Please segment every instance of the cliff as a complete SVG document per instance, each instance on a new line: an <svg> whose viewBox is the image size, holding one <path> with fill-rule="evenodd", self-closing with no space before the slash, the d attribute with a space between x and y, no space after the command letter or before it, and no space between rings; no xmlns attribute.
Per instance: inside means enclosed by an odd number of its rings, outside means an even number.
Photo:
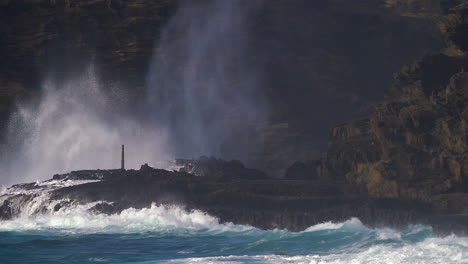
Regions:
<svg viewBox="0 0 468 264"><path fill-rule="evenodd" d="M402 68L394 77L391 87L382 101L373 105L374 112L367 117L337 126L330 130L328 149L321 159L294 163L286 172L284 179L274 179L255 169L249 169L239 162L204 158L199 160L178 160L183 169L173 172L151 168L145 165L139 170L78 171L56 176L49 181L12 186L0 199L0 218L8 219L20 216L25 205L41 201L28 213L36 214L55 211L78 204L92 204L90 210L107 214L117 213L128 207L143 208L155 203L184 205L188 209L199 209L218 217L223 222L229 221L239 224L247 224L262 228L286 228L290 230L301 230L314 224L329 220L340 221L356 216L365 224L372 226L402 227L412 224L429 224L438 232L453 232L464 234L468 229L468 109L468 48L468 4L460 4L440 21L439 27L444 34L446 47L439 52L428 54L413 63ZM404 16L419 17L421 13L413 14L410 9ZM277 129L288 129L290 125L278 125ZM74 181L82 181L79 185L69 186ZM387 1L390 6L395 8L392 1ZM280 146L288 143L278 142Z"/></svg>
<svg viewBox="0 0 468 264"><path fill-rule="evenodd" d="M286 176L290 178L310 178L335 179L354 186L359 193L374 198L405 199L423 202L442 215L468 215L468 155L467 151L468 137L468 73L463 70L468 68L467 45L468 5L464 4L453 9L451 14L441 20L440 27L446 36L447 48L438 53L429 54L412 64L405 66L394 77L392 86L387 92L384 100L374 105L374 115L337 126L330 130L328 150L322 159L305 163L296 164L289 169Z"/></svg>
<svg viewBox="0 0 468 264"><path fill-rule="evenodd" d="M460 0L410 1L364 0L355 1L341 0L313 1L306 0L288 1L261 1L249 16L244 34L230 36L232 43L247 43L242 60L258 73L258 89L266 96L270 107L268 123L253 124L253 133L247 134L253 150L242 159L248 164L279 176L293 161L315 158L326 146L327 129L336 124L368 113L367 101L381 98L393 72L416 57L442 46L442 39L435 22ZM64 0L1 0L0 5L0 93L0 130L6 126L16 100L25 98L37 104L43 80L51 75L56 79L68 80L92 61L100 78L107 88L115 85L124 89L128 109L134 109L138 105L137 98L143 96L151 57L165 57L164 50L156 48L165 26L178 11L180 4L190 2L181 0L92 0L86 1ZM184 39L176 32L166 32L171 40ZM253 5L251 0L238 0L241 7ZM187 65L178 65L170 71L185 71ZM231 158L233 150L228 148L221 154ZM243 141L241 134L227 143Z"/></svg>

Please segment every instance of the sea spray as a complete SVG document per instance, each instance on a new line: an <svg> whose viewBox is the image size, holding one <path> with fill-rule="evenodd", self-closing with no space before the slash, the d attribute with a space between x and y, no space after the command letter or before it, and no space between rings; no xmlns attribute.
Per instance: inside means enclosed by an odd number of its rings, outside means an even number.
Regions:
<svg viewBox="0 0 468 264"><path fill-rule="evenodd" d="M302 232L289 232L285 230L262 230L252 227L219 222L216 218L197 210L187 211L182 207L172 206L153 205L149 208L124 210L119 214L110 215L94 214L88 211L89 206L74 206L46 214L18 218L14 220L0 222L0 260L26 260L43 250L51 252L49 262L54 258L60 257L67 258L76 250L73 245L79 244L80 254L74 256L74 263L92 263L98 261L110 263L297 263L325 263L329 264L358 263L468 263L468 238L453 236L435 237L428 226L412 226L400 231L389 229L372 229L366 227L356 218L340 223L327 222L313 226ZM13 250L12 243L19 243L15 248L32 247L26 254L19 255Z"/></svg>
<svg viewBox="0 0 468 264"><path fill-rule="evenodd" d="M48 231L70 233L127 233L150 232L158 232L181 229L190 230L214 230L237 231L250 229L247 227L230 224L220 224L217 219L202 212L197 210L187 212L184 208L175 206L153 205L149 208L138 209L130 208L122 211L121 213L112 215L98 214L94 214L88 210L101 201L88 204L71 206L55 211L50 211L44 214L33 214L28 216L24 215L14 219L1 222L0 231Z"/></svg>
<svg viewBox="0 0 468 264"><path fill-rule="evenodd" d="M144 123L125 112L125 102L120 102L119 96L125 96L120 88L109 88L105 91L97 75L97 71L92 63L87 69L73 79L60 82L52 78L43 82L38 105L18 104L16 110L10 119L7 134L7 144L4 149L0 149L0 165L2 169L1 182L6 185L19 182L27 182L46 179L57 173L65 173L72 170L87 169L105 169L118 168L120 159L120 147L123 143L127 145L127 168L138 168L141 164L173 159L165 145L167 141L165 129L153 126L149 127Z"/></svg>
<svg viewBox="0 0 468 264"><path fill-rule="evenodd" d="M47 74L47 69L42 70L40 90L29 103L19 102L9 119L5 138L0 143L0 166L2 170L0 184L7 185L46 179L57 173L62 173L80 169L110 169L119 167L119 149L122 144L126 145L127 168L136 168L145 163L154 164L160 160L170 160L174 158L195 158L201 155L212 155L227 159L247 159L253 145L257 126L268 118L268 105L264 93L259 89L260 75L254 63L245 60L245 44L249 33L248 22L259 1L217 0L202 1L182 1L178 9L162 31L160 40L156 42L153 55L148 61L148 71L144 89L136 90L132 87L119 87L114 80L100 80L99 70L90 58L88 69L81 66L59 75Z"/></svg>
<svg viewBox="0 0 468 264"><path fill-rule="evenodd" d="M151 123L165 126L170 132L169 140L172 153L179 157L197 157L203 155L212 155L226 159L235 159L246 160L253 143L255 131L260 123L267 120L269 107L264 92L260 89L261 73L252 58L246 55L246 45L249 40L249 21L255 17L254 13L261 1L216 0L206 1L182 1L179 9L164 28L160 41L156 43L147 79L147 88L142 111L155 113L150 118Z"/></svg>
<svg viewBox="0 0 468 264"><path fill-rule="evenodd" d="M111 263L308 263L445 263L468 263L468 238L455 236L439 237L434 236L430 227L419 225L411 226L404 230L395 230L387 228L368 228L355 217L344 222L325 222L310 227L301 232L290 232L286 230L263 230L249 226L220 222L217 218L199 210L187 210L182 206L152 204L149 208L129 208L115 214L109 215L94 212L91 208L107 201L97 201L79 204L69 200L51 200L49 194L55 189L82 184L99 180L98 172L93 180L73 180L66 178L13 186L4 191L0 199L11 199L18 202L19 214L13 219L0 222L0 263L27 263L41 255L44 263L51 263L57 258L68 261L70 256L74 256L71 262L82 263L106 262ZM79 254L75 255L77 245L79 245ZM44 250L50 253L46 255L41 254Z"/></svg>

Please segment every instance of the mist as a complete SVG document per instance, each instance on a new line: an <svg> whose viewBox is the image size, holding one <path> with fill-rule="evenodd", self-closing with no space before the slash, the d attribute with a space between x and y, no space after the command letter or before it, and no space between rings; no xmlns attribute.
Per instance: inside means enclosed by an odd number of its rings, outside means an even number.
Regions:
<svg viewBox="0 0 468 264"><path fill-rule="evenodd" d="M9 120L6 131L5 142L0 151L0 165L2 169L0 185L48 179L54 174L83 169L103 169L118 168L120 163L120 144L126 144L126 168L138 168L143 162L163 169L172 165L169 161L177 157L194 158L203 155L232 159L247 159L256 140L255 133L257 126L268 118L268 105L258 86L261 81L260 75L255 66L246 62L244 50L248 33L247 22L256 5L245 2L225 0L221 1L184 1L165 27L160 41L156 43L149 66L144 93L137 95L137 102L130 102L126 98L134 92L130 87L111 87L99 78L98 70L90 59L88 68L65 80L61 80L52 74L44 74L39 98L32 103L19 102Z"/></svg>
<svg viewBox="0 0 468 264"><path fill-rule="evenodd" d="M162 40L155 48L147 83L146 112L152 112L152 122L158 126L162 124L170 131L170 145L175 155L189 157L204 155L212 155L227 158L245 159L248 155L255 131L255 126L267 118L267 104L265 98L258 88L261 78L258 70L246 61L245 47L248 36L248 22L258 4L253 1L227 1L186 1L164 30Z"/></svg>
<svg viewBox="0 0 468 264"><path fill-rule="evenodd" d="M119 168L120 152L120 144L127 144L127 167L136 168L143 162L168 160L165 144L166 141L164 131L147 128L143 123L136 122L120 108L122 101L112 95L119 97L125 93L117 88L111 89L105 94L92 64L82 74L62 83L52 79L46 79L43 83L38 105L18 104L15 113L11 116L7 131L7 142L3 149L1 165L3 170L2 184L9 184L22 181L34 181L49 178L56 173L64 173L72 170L87 169L106 169Z"/></svg>

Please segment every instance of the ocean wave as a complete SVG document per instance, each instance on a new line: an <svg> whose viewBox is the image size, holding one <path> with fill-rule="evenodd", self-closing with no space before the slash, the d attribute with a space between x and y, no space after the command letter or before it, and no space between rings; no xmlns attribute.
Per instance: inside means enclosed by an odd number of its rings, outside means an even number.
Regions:
<svg viewBox="0 0 468 264"><path fill-rule="evenodd" d="M153 205L149 208L137 209L131 208L124 210L119 214L110 215L100 214L94 214L88 210L95 205L103 202L95 202L84 205L77 205L61 209L56 212L50 212L45 214L27 215L1 222L0 231L48 231L82 233L119 233L159 231L179 229L196 230L237 231L244 231L252 228L250 227L231 224L220 224L218 219L198 210L194 210L187 212L184 208L177 206Z"/></svg>
<svg viewBox="0 0 468 264"><path fill-rule="evenodd" d="M96 238L111 237L116 241L133 240L150 247L145 240L155 243L172 257L168 259L146 260L145 263L312 263L316 264L367 263L468 263L468 238L454 236L436 237L432 234L432 230L429 226L416 225L400 231L387 228L370 228L363 225L359 219L353 218L340 223L326 222L312 226L301 232L290 232L286 230L262 230L249 226L222 223L216 218L198 210L186 211L182 206L167 206L154 204L149 208L137 209L131 208L114 215L96 214L90 212L89 208L97 202L84 205L74 205L45 213L19 217L12 220L0 221L0 232L5 236L22 236L27 240L30 235L50 238L70 243L68 237L72 236L91 243ZM94 258L87 260L93 262L109 262L97 253ZM177 243L165 244L168 239Z"/></svg>
<svg viewBox="0 0 468 264"><path fill-rule="evenodd" d="M317 224L306 229L304 232L314 232L324 230L330 230L346 228L349 229L360 229L365 228L365 227L358 218L351 218L351 219L341 223L337 223L331 222L331 221L318 224Z"/></svg>
<svg viewBox="0 0 468 264"><path fill-rule="evenodd" d="M64 200L50 200L48 192L46 192L35 197L23 205L21 214L12 220L0 221L0 231L41 231L83 233L121 233L144 232L154 232L174 230L195 230L207 232L213 234L227 232L243 232L249 235L268 235L276 237L296 236L308 233L337 230L347 231L369 230L356 217L341 223L326 222L312 226L301 232L290 232L286 230L275 229L266 231L249 226L230 223L220 223L219 219L199 210L187 211L183 206L169 205L159 205L153 204L148 208L137 209L131 208L124 210L118 214L107 215L90 211L97 204L108 203L103 201L81 204L68 203ZM67 204L58 210L53 209L58 204Z"/></svg>
<svg viewBox="0 0 468 264"><path fill-rule="evenodd" d="M468 238L462 238L453 236L442 238L428 238L423 241L413 244L397 244L375 245L365 249L350 248L349 250L335 254L329 254L323 255L317 254L288 256L278 255L252 255L204 257L183 258L181 259L169 260L162 263L209 263L213 264L224 263L252 263L301 264L305 263L312 264L400 264L408 263L415 264L457 264L468 263Z"/></svg>
<svg viewBox="0 0 468 264"><path fill-rule="evenodd" d="M84 204L77 204L64 200L50 200L49 194L45 192L35 197L23 205L21 214L15 219L0 221L0 231L40 231L82 233L122 233L155 232L175 230L193 230L207 232L211 234L217 234L225 232L241 232L245 235L264 236L267 242L274 238L279 238L303 236L312 236L316 233L327 232L325 233L336 232L371 236L375 240L403 240L407 238L416 237L424 232L432 234L431 228L426 226L415 226L401 232L387 228L379 229L371 229L362 224L358 218L352 218L343 222L325 222L314 225L300 232L291 232L279 229L269 230L262 230L249 226L230 223L220 223L219 219L199 210L188 211L182 206L153 204L148 208L137 209L133 208L126 209L119 213L111 215L96 213L91 210L95 205L108 202L101 201ZM57 205L63 205L58 210L54 209ZM256 241L258 245L263 241Z"/></svg>

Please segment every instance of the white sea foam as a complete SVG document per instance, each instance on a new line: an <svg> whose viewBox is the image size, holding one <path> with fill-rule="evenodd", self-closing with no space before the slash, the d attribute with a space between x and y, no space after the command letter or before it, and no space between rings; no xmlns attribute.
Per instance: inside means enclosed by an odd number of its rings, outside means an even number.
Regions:
<svg viewBox="0 0 468 264"><path fill-rule="evenodd" d="M55 211L54 209L57 204L64 202L70 203L70 201L50 200L50 192L57 189L94 182L98 182L100 180L73 180L66 178L61 180L50 180L28 184L15 185L5 189L0 193L0 207L7 199L9 202L9 206L14 213L14 217L25 218L35 216L35 215L47 213Z"/></svg>
<svg viewBox="0 0 468 264"><path fill-rule="evenodd" d="M187 212L184 208L177 206L153 205L149 208L137 209L131 208L124 210L119 214L109 215L92 213L88 210L100 203L108 203L103 201L81 204L75 203L70 200L56 200L50 199L50 192L65 187L100 181L98 180L71 180L66 178L61 180L51 180L24 185L16 185L2 191L0 198L0 205L8 198L10 202L10 207L16 211L16 217L11 220L0 222L0 231L30 231L39 230L80 233L112 233L141 232L180 229L195 230L206 229L218 232L231 231L245 231L253 228L245 226L230 224L220 224L218 219L198 210ZM62 205L58 210L54 207L58 204ZM166 165L171 163L160 164Z"/></svg>
<svg viewBox="0 0 468 264"><path fill-rule="evenodd" d="M401 240L401 233L391 229L387 228L383 228L381 229L377 229L376 231L377 239L380 240Z"/></svg>
<svg viewBox="0 0 468 264"><path fill-rule="evenodd" d="M0 188L0 196L6 193L7 189L7 187L2 185Z"/></svg>
<svg viewBox="0 0 468 264"><path fill-rule="evenodd" d="M278 229L263 231L253 227L228 223L221 224L217 218L198 210L187 211L182 207L173 205L169 206L153 204L150 208L135 209L131 208L124 210L118 214L109 215L93 213L88 210L100 203L108 203L104 201L83 204L78 204L68 200L50 200L49 192L45 191L37 194L25 204L16 206L21 208L21 212L16 219L1 222L0 231L12 231L49 230L79 233L116 233L160 231L177 229L198 230L210 230L211 234L226 232L239 232L252 231L246 234L258 234L267 232L276 237L284 237L297 236L302 234L328 230L333 231L337 230L370 232L371 230L363 225L359 219L353 218L341 223L326 222L314 225L301 232L292 232ZM381 240L401 238L400 232L389 229L376 229L376 237ZM253 244L261 244L268 241L268 238L254 242ZM54 210L57 204L65 205L58 210ZM55 186L53 182L48 185L42 183L41 186ZM45 190L53 190L53 187ZM71 185L78 183L67 183Z"/></svg>
<svg viewBox="0 0 468 264"><path fill-rule="evenodd" d="M185 236L199 236L201 231L206 235L250 236L251 242L246 246L251 249L268 246L271 242L284 239L304 239L303 245L307 246L307 239L312 239L310 251L306 250L304 252L317 252L312 244L314 232L330 231L326 233L347 232L346 237L357 235L355 241L339 246L332 252L303 255L271 255L199 257L192 257L166 261L168 263L293 263L338 264L346 263L362 264L445 263L468 263L468 238L453 236L442 238L433 237L427 238L419 236L429 228L424 226L414 226L402 232L387 228L373 229L364 226L359 219L353 218L341 223L326 222L312 226L301 232L289 232L285 230L263 231L252 227L227 223L221 224L217 218L198 210L186 211L183 207L158 205L153 204L150 208L136 209L132 208L124 210L120 214L109 215L92 213L88 210L102 201L85 204L77 204L70 201L51 201L48 192L57 188L84 183L88 181L72 181L67 179L59 181L38 182L31 188L14 187L6 190L0 198L17 193L25 192L35 195L22 206L21 214L16 219L0 222L0 231L39 232L51 232L55 234L126 233L153 233L157 235L173 234ZM410 242L407 236L420 237L419 242ZM56 211L54 207L60 203L67 204ZM193 254L190 250L181 250L180 254ZM93 259L94 263L103 259Z"/></svg>
<svg viewBox="0 0 468 264"><path fill-rule="evenodd" d="M315 225L302 232L294 233L283 230L262 231L253 227L230 224L221 224L218 219L198 210L188 211L178 206L153 205L149 208L137 209L130 208L123 211L119 214L109 215L90 213L88 209L97 204L97 202L83 205L73 204L56 211L28 216L25 214L13 220L2 221L0 225L0 231L41 231L67 234L72 233L86 234L93 233L141 233L154 232L161 235L177 232L177 235L188 236L199 235L202 231L209 235L215 235L225 232L236 232L238 236L244 236L257 237L257 242L253 241L251 246L255 246L280 239L291 239L296 237L300 239L306 239L302 244L307 247L307 241L314 232L328 230L332 232L339 232L343 231L360 234L358 240L347 246L328 253L289 256L285 255L250 255L185 258L167 261L167 263L292 263L337 264L349 263L354 264L397 264L410 263L414 264L451 263L468 263L468 238L458 237L454 235L442 238L433 237L423 239L418 242L408 242L401 236L414 235L427 229L416 226L405 232L401 232L386 228L382 229L371 229L364 226L356 217L342 223L334 223L328 222ZM365 240L375 236L375 242L364 246ZM192 254L191 250L181 250L179 254ZM398 240L391 243L380 243L379 240ZM34 202L27 211L35 211ZM312 244L310 252L315 252ZM363 240L362 234L366 235Z"/></svg>
<svg viewBox="0 0 468 264"><path fill-rule="evenodd" d="M175 206L152 205L150 208L136 209L131 208L123 211L119 214L109 215L91 213L87 210L99 202L82 205L76 205L46 214L30 216L24 216L11 220L1 222L0 231L30 231L34 230L67 232L78 233L126 233L137 232L164 231L177 229L194 230L200 230L202 229L220 231L243 231L253 229L250 227L231 224L220 224L217 218L211 216L198 210L188 212L181 207Z"/></svg>
<svg viewBox="0 0 468 264"><path fill-rule="evenodd" d="M50 230L80 233L111 232L140 232L176 229L190 229L195 230L208 229L212 232L239 231L248 231L261 232L257 228L231 224L220 224L218 219L202 212L197 210L187 212L184 208L176 206L158 206L153 204L150 208L136 209L131 208L124 210L119 214L109 215L92 213L88 210L100 203L107 203L104 201L82 204L67 200L56 200L50 199L50 192L65 187L95 182L100 180L73 180L67 178L59 180L50 180L23 185L16 185L4 190L0 196L0 203L9 198L11 208L14 208L16 217L12 220L1 222L0 231L9 231ZM364 228L361 222L356 217L342 223L335 223L327 222L312 226L303 232L312 232L322 230L331 230L343 228L353 229ZM295 235L285 230L272 230L268 232L278 235ZM172 162L163 162L160 166L171 166ZM93 175L98 179L100 175ZM55 208L60 205L59 209Z"/></svg>
<svg viewBox="0 0 468 264"><path fill-rule="evenodd" d="M406 233L406 237L407 236L415 235L428 229L432 230L432 228L427 226L421 225L415 225Z"/></svg>
<svg viewBox="0 0 468 264"><path fill-rule="evenodd" d="M51 180L22 185L13 186L3 191L0 197L0 205L5 199L9 199L10 207L14 210L15 219L1 222L0 231L50 230L80 233L111 232L140 232L177 229L190 229L195 230L208 229L212 232L243 231L263 232L252 227L230 224L220 224L216 218L197 210L188 212L181 207L173 206L162 206L153 205L149 208L137 209L132 208L124 210L119 214L110 215L98 214L88 211L98 203L106 203L104 201L82 204L69 200L54 200L50 198L50 192L65 187L95 182L100 180L73 180L66 178L59 180ZM313 232L322 230L349 229L361 229L365 228L356 217L342 223L335 223L327 222L312 226L302 232ZM294 236L301 233L294 233L283 230L273 230L267 232L282 236ZM159 165L172 165L171 161ZM93 178L100 179L97 173Z"/></svg>
<svg viewBox="0 0 468 264"><path fill-rule="evenodd" d="M459 264L468 263L468 238L462 238L453 236L442 238L429 238L421 242L413 244L405 244L397 246L393 245L378 245L372 246L364 250L351 250L339 254L323 255L282 256L278 255L234 256L207 257L171 260L166 263L209 263L213 264L226 263L262 263L315 264L402 264L406 263L417 264Z"/></svg>
<svg viewBox="0 0 468 264"><path fill-rule="evenodd" d="M303 231L306 232L312 232L326 230L332 230L344 228L359 229L365 228L361 221L357 218L351 218L351 219L341 223L326 222L315 225L310 227Z"/></svg>

